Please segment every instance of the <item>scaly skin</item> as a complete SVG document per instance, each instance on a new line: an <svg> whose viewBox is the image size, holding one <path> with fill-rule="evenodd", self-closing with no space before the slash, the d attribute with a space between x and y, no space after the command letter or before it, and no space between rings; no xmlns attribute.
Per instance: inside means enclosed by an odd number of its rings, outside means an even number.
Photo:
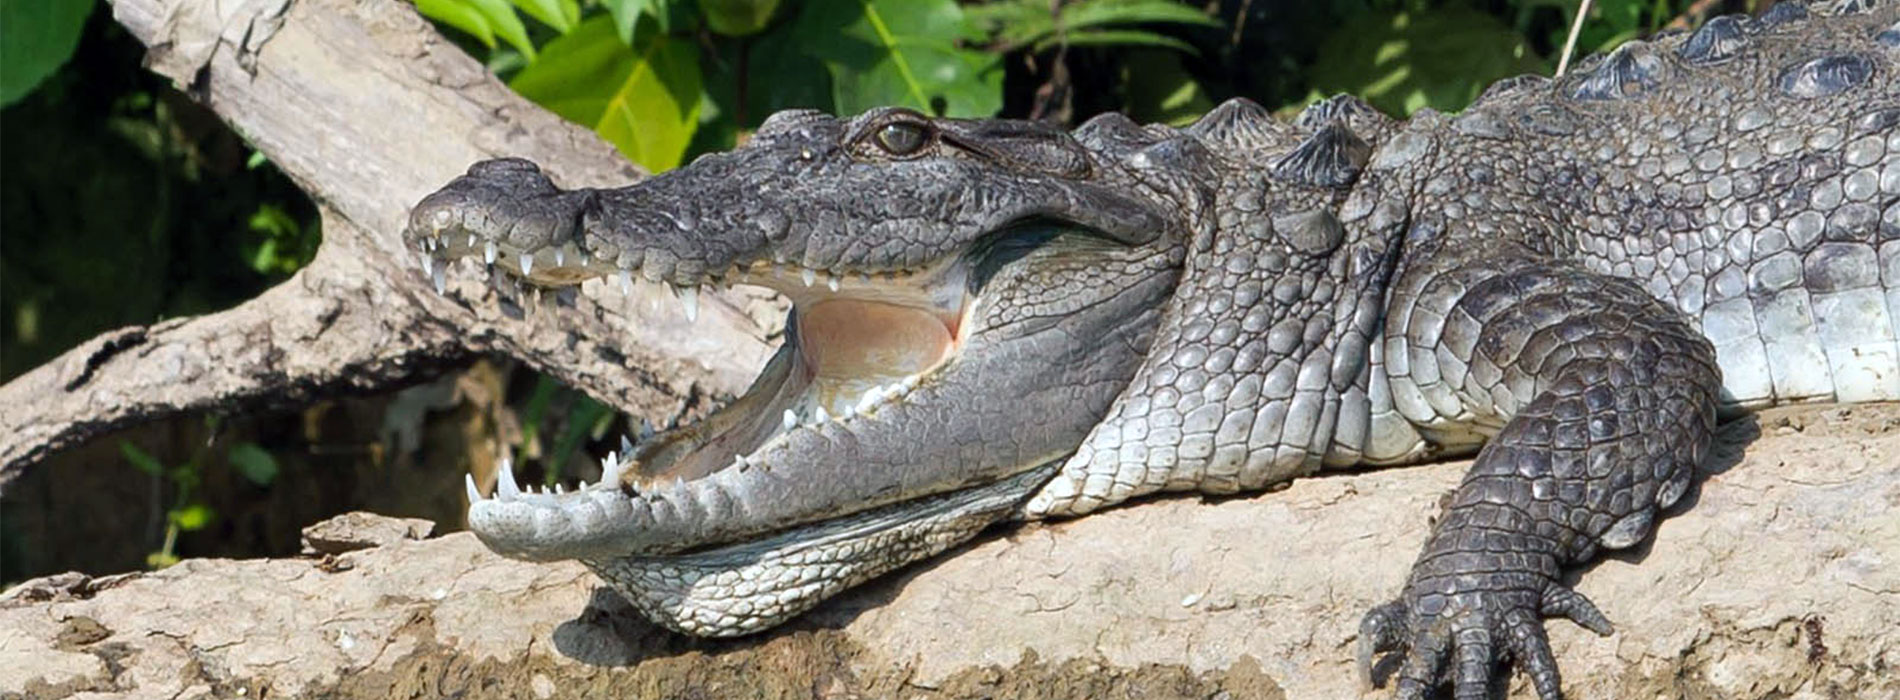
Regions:
<svg viewBox="0 0 1900 700"><path fill-rule="evenodd" d="M998 517L1074 516L1158 490L1235 493L1327 469L1478 453L1397 598L1365 616L1360 656L1399 652L1397 697L1418 699L1448 681L1459 698L1488 696L1504 659L1524 669L1542 698L1561 696L1541 620L1561 615L1607 635L1609 620L1562 580L1598 552L1642 542L1705 457L1718 412L1802 400L1900 400L1900 9L1890 4L1779 5L1760 18L1720 18L1693 32L1629 44L1559 80L1508 79L1455 119L1428 112L1398 124L1347 97L1324 102L1286 126L1247 101L1232 101L1180 131L1105 115L1066 135L1022 122L937 120L886 110L845 122L804 113L775 117L756 143L624 190L560 192L526 164L482 165L417 207L408 236L442 261L496 241L505 268L526 252L544 285L624 270L681 285L757 278L760 261L782 260L826 273L895 270L920 280L978 259L992 283L967 286L980 331L876 415L839 421L822 440L769 439L757 456L783 475L777 482L739 468L701 474L669 491L627 475L667 462L650 449L582 496L480 500L470 522L491 546L517 557L585 557L657 621L704 635L754 632L868 576L943 549ZM800 306L880 294L908 308L937 285L871 278L829 293L764 274ZM576 516L581 499L689 505L627 518ZM1027 217L1053 221L1063 236L1013 239L1007 256L985 244ZM562 246L589 261L555 270L549 251ZM1034 324L1003 321L1022 303L1036 305ZM557 512L565 528L523 527ZM1010 400L1033 380L1030 401Z"/></svg>

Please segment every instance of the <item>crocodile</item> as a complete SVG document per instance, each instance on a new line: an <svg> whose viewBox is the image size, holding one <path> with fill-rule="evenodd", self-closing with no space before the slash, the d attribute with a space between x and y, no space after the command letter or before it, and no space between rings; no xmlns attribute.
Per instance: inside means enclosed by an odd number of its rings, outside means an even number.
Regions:
<svg viewBox="0 0 1900 700"><path fill-rule="evenodd" d="M1347 95L1321 101L1284 123L1253 102L1234 98L1180 129L1105 113L1072 130L1008 119L944 119L892 107L842 119L807 110L773 114L744 145L620 189L562 189L524 159L485 160L416 205L403 236L437 280L460 259L541 288L601 280L670 286L692 317L701 287L741 284L771 288L791 301L783 343L748 390L714 413L606 455L600 482L547 491L519 488L507 466L487 497L469 480L469 528L496 553L527 560L579 559L657 624L694 636L737 636L767 629L866 579L941 552L1001 520L1073 517L1159 491L1223 494L1262 490L1316 472L1474 456L1396 597L1365 614L1357 641L1362 671L1379 657L1396 667L1396 696L1417 699L1448 683L1459 697L1485 697L1515 665L1543 699L1562 696L1543 621L1561 616L1606 636L1610 619L1564 580L1603 551L1636 546L1691 487L1720 418L1783 402L1900 400L1900 6L1854 1L1776 5L1759 16L1726 16L1585 59L1567 76L1504 79L1456 116L1424 110L1400 122Z"/></svg>

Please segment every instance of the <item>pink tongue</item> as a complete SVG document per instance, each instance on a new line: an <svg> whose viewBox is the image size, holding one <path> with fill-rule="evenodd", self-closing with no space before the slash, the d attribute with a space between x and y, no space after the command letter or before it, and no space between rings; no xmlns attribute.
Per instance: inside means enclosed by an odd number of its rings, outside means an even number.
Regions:
<svg viewBox="0 0 1900 700"><path fill-rule="evenodd" d="M925 310L867 301L840 299L820 302L800 312L798 328L801 354L820 380L873 381L896 379L920 373L938 364L951 351L954 340L948 329L935 315Z"/></svg>

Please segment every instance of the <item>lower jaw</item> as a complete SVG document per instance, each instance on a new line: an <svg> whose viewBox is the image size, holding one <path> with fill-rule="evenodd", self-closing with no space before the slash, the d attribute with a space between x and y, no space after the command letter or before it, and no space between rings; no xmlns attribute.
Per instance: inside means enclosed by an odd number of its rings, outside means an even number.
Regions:
<svg viewBox="0 0 1900 700"><path fill-rule="evenodd" d="M804 612L841 591L906 564L934 555L971 538L989 525L1006 517L1054 475L1059 459L990 484L894 504L776 534L766 538L688 554L582 561L654 623L681 633L704 637L735 637L762 631Z"/></svg>

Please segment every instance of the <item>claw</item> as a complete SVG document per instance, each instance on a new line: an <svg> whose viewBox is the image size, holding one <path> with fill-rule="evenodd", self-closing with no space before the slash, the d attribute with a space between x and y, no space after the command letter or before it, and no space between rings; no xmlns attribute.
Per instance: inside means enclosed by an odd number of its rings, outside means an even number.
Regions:
<svg viewBox="0 0 1900 700"><path fill-rule="evenodd" d="M1360 624L1356 658L1357 671L1363 690L1368 690L1377 685L1373 675L1375 656L1398 649L1402 639L1409 635L1400 601L1392 601L1373 609L1367 613Z"/></svg>
<svg viewBox="0 0 1900 700"><path fill-rule="evenodd" d="M1560 675L1543 626L1540 621L1525 611L1514 611L1506 616L1507 645L1516 663L1530 677L1532 685L1541 700L1562 700Z"/></svg>
<svg viewBox="0 0 1900 700"><path fill-rule="evenodd" d="M1613 632L1613 626L1606 616L1586 597L1565 586L1553 582L1544 591L1540 608L1544 615L1569 619L1601 636L1610 636Z"/></svg>

